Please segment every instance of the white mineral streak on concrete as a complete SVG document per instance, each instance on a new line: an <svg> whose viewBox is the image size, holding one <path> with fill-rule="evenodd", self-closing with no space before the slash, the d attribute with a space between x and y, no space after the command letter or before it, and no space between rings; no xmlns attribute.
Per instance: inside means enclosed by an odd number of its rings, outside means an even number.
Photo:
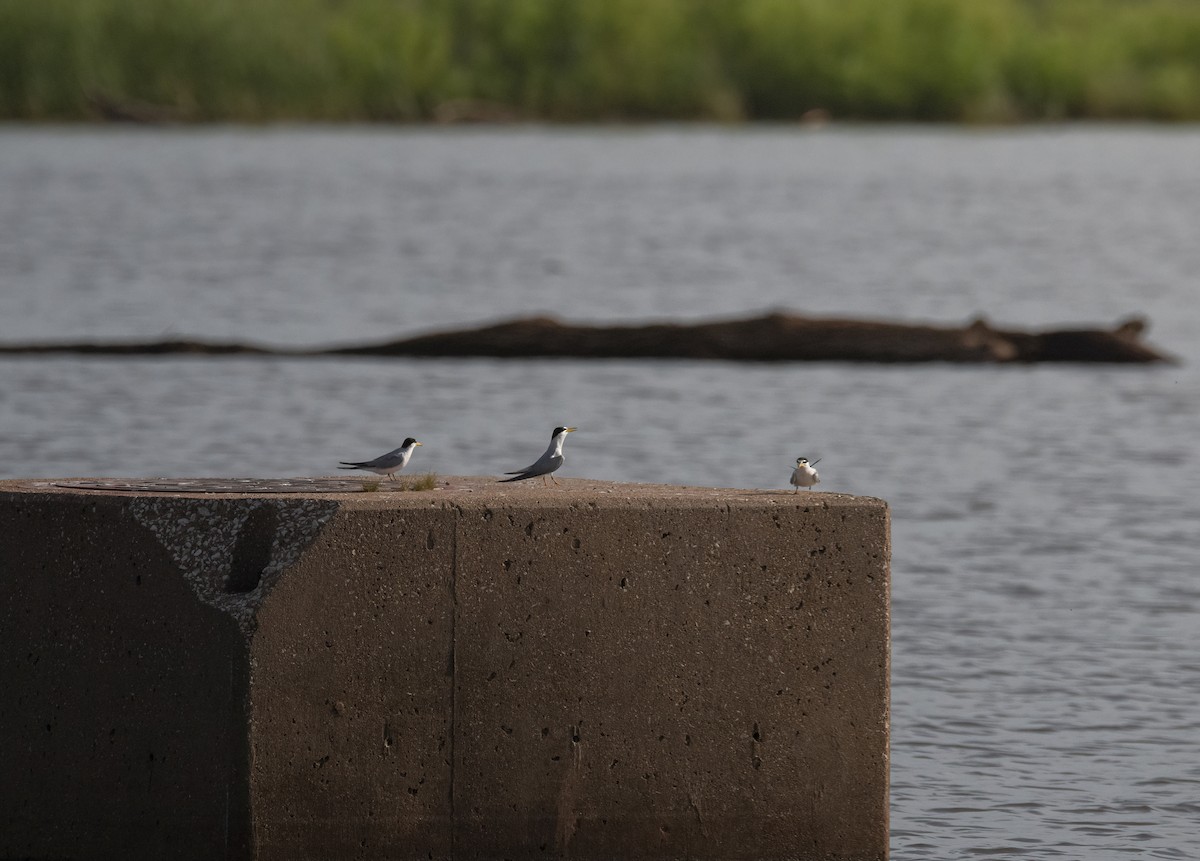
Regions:
<svg viewBox="0 0 1200 861"><path fill-rule="evenodd" d="M176 497L144 497L131 500L129 509L138 522L150 530L175 561L200 600L232 616L245 632L252 628L255 614L282 571L294 564L339 507L338 503L326 500L294 500L234 499L204 500ZM252 512L262 506L274 506L276 528L272 540L269 563L264 569L257 585L250 591L231 594L225 590L232 566L233 552L241 530Z"/></svg>

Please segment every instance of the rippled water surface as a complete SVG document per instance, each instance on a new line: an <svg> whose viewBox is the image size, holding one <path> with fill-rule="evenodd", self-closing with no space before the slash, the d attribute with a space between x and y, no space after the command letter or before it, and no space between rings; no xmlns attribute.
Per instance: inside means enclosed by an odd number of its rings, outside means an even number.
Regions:
<svg viewBox="0 0 1200 861"><path fill-rule="evenodd" d="M1152 318L1151 340L1185 359L1168 368L777 365L655 362L0 358L0 476L327 475L336 459L376 455L411 433L424 441L419 466L445 473L494 473L530 462L555 423L575 423L565 475L782 489L795 456L821 457L822 489L881 496L894 508L892 857L1197 858L1200 814L1200 494L1196 487L1200 417L1200 133L1191 129L739 131L658 129L545 131L239 130L147 132L0 129L0 341L195 336L304 344L368 340L534 312L590 320L711 317L785 307L807 312L959 322L981 313L1001 324L1107 323L1135 311Z"/></svg>

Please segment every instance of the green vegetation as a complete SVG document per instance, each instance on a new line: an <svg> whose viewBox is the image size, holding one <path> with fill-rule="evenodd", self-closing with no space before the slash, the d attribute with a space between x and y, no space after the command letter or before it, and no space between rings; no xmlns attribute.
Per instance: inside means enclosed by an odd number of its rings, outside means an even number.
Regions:
<svg viewBox="0 0 1200 861"><path fill-rule="evenodd" d="M815 109L839 118L1004 122L1064 118L1200 120L1200 4L1192 0L0 0L0 119L75 120L115 114L187 121L357 120L404 121L503 116L559 121L796 119Z"/></svg>
<svg viewBox="0 0 1200 861"><path fill-rule="evenodd" d="M412 478L401 477L397 480L389 479L386 484L378 479L363 479L362 486L362 492L376 492L382 490L413 491L423 491L432 490L437 487L437 473L429 472Z"/></svg>
<svg viewBox="0 0 1200 861"><path fill-rule="evenodd" d="M436 489L438 476L435 472L429 472L403 482L403 489L407 491L424 491Z"/></svg>

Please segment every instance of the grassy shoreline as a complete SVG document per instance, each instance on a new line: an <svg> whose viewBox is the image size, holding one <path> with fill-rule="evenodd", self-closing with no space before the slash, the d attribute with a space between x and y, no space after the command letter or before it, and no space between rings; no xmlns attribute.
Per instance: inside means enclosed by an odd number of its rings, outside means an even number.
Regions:
<svg viewBox="0 0 1200 861"><path fill-rule="evenodd" d="M86 121L108 117L189 122L534 120L557 122L794 120L813 115L841 119L1003 123L1068 119L1200 121L1200 4L1179 0L556 0L0 0L0 121Z"/></svg>

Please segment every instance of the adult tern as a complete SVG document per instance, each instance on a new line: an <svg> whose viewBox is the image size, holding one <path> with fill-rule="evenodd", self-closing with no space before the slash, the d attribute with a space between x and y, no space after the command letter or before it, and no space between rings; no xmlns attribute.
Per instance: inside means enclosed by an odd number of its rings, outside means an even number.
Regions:
<svg viewBox="0 0 1200 861"><path fill-rule="evenodd" d="M796 465L789 482L797 489L793 492L798 492L800 487L809 488L821 482L818 472L813 468L813 464L817 463L820 459L810 464L808 460L804 457L798 457L796 461Z"/></svg>
<svg viewBox="0 0 1200 861"><path fill-rule="evenodd" d="M576 431L575 427L558 426L554 429L549 446L543 455L534 463L522 470L504 473L515 477L500 480L503 482L513 482L541 476L545 484L547 475L557 484L556 480L551 474L562 466L564 461L563 450L563 444L567 434Z"/></svg>
<svg viewBox="0 0 1200 861"><path fill-rule="evenodd" d="M358 469L372 472L381 475L386 475L395 478L395 473L403 469L408 463L416 447L423 444L410 437L405 439L402 446L372 460L359 462L342 462L338 469Z"/></svg>

